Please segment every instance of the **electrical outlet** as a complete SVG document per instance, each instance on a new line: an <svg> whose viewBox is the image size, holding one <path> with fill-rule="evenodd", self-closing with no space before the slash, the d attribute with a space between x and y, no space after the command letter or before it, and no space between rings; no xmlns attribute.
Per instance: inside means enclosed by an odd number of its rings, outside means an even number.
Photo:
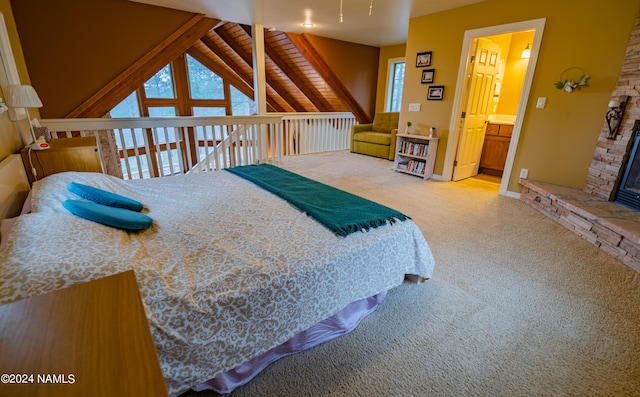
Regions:
<svg viewBox="0 0 640 397"><path fill-rule="evenodd" d="M520 171L520 179L527 179L528 175L528 169L524 168L523 167Z"/></svg>
<svg viewBox="0 0 640 397"><path fill-rule="evenodd" d="M409 106L408 111L413 112L419 112L421 107L420 103L410 103Z"/></svg>

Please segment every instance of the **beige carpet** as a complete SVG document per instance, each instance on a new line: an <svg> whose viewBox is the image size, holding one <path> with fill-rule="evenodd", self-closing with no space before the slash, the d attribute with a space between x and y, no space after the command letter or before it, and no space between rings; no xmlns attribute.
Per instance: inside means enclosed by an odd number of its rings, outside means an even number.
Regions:
<svg viewBox="0 0 640 397"><path fill-rule="evenodd" d="M479 178L456 182L423 181L416 177L392 172L392 162L346 152L335 152L286 158L285 168L395 208L409 215L422 230L437 260L433 279L420 285L406 283L390 291L380 308L364 320L352 333L309 350L277 361L251 382L229 396L633 396L640 396L640 275L543 215L515 199L499 196L497 185ZM187 394L202 397L216 394L204 392Z"/></svg>

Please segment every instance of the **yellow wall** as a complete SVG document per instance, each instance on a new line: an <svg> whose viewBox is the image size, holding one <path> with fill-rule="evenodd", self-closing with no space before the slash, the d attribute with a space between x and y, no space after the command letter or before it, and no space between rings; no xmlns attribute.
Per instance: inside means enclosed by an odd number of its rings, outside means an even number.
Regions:
<svg viewBox="0 0 640 397"><path fill-rule="evenodd" d="M385 108L385 100L387 85L388 84L387 79L389 71L388 68L390 59L397 58L405 58L406 44L401 44L397 45L380 47L380 52L378 68L377 85L375 112L384 112Z"/></svg>
<svg viewBox="0 0 640 397"><path fill-rule="evenodd" d="M0 118L0 161L8 155L19 151L22 146L29 142L28 125L24 122L20 123L20 128L25 135L22 137L18 125L10 120L7 111ZM3 15L7 29L20 79L22 83L29 84L29 80L16 28L11 6L9 0L0 0L0 11ZM38 114L36 109L31 109L31 116L36 117ZM0 94L4 101L5 96L0 87ZM0 73L4 73L4 69L0 67ZM5 76L2 80L7 80Z"/></svg>
<svg viewBox="0 0 640 397"><path fill-rule="evenodd" d="M505 60L504 76L502 80L502 84L500 98L497 108L497 113L502 114L515 115L518 109L518 105L529 61L520 57L528 42L532 44L534 32L525 32L511 35L510 47L508 53L502 55Z"/></svg>
<svg viewBox="0 0 640 397"><path fill-rule="evenodd" d="M603 125L608 102L616 83L633 23L639 13L640 5L637 0L614 0L606 2L598 0L540 0L527 5L509 0L488 0L477 4L411 19L407 44L407 65L400 125L408 120L407 104L413 102L422 103L422 112L411 114L411 119L426 126L435 126L441 139L436 161L435 174L442 174L463 39L466 30L541 18L547 18L542 44L524 120L518 149L508 189L516 192L521 190L517 182L520 168L529 168L529 178L582 189L593 154L596 140ZM444 101L426 101L426 87L420 84L421 69L413 66L416 52L433 51L432 67L436 69L436 84L445 86ZM591 77L589 87L570 94L555 89L553 84L565 69L573 66L582 67ZM546 109L535 109L537 97L547 97Z"/></svg>

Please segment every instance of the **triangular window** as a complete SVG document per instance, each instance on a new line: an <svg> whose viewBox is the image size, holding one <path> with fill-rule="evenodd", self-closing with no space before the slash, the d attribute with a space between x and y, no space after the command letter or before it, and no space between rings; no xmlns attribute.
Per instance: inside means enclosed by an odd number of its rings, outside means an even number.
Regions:
<svg viewBox="0 0 640 397"><path fill-rule="evenodd" d="M130 117L160 117L183 116L238 116L255 114L255 106L253 101L212 70L189 54L184 54L171 63L166 65L140 87L110 111L110 116L115 118Z"/></svg>

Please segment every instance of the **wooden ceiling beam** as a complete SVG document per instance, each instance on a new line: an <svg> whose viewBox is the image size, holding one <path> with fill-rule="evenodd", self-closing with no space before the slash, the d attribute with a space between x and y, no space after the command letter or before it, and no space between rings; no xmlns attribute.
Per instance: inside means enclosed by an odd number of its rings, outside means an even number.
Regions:
<svg viewBox="0 0 640 397"><path fill-rule="evenodd" d="M210 30L219 25L220 20L207 18L202 14L197 14L179 29L172 34L110 82L75 109L65 117L70 118L97 118L102 117L166 65L182 54Z"/></svg>
<svg viewBox="0 0 640 397"><path fill-rule="evenodd" d="M290 88L283 85L269 73L266 71L265 76L266 84L272 89L292 108L297 112L305 112L310 111L298 99L291 95ZM226 45L238 55L245 63L247 65L253 69L253 61L252 54L245 51L245 48L238 44L237 40L229 34L223 27L212 31L216 34L224 41ZM251 39L252 36L243 28L241 30L247 39Z"/></svg>
<svg viewBox="0 0 640 397"><path fill-rule="evenodd" d="M252 68L253 66L252 54L247 52L240 44L238 44L237 40L233 37L226 31L224 27L221 27L212 31L234 52L245 62L245 64ZM242 30L249 40L251 36L246 34L246 31Z"/></svg>
<svg viewBox="0 0 640 397"><path fill-rule="evenodd" d="M313 83L297 72L286 63L282 57L278 55L274 48L265 39L265 50L266 54L269 58L287 77L314 105L320 112L332 112L336 110L333 107L315 87Z"/></svg>
<svg viewBox="0 0 640 397"><path fill-rule="evenodd" d="M253 89L253 76L247 73L243 72L243 68L233 59L226 53L207 35L201 38L201 42L214 54L230 69L236 74L238 78Z"/></svg>
<svg viewBox="0 0 640 397"><path fill-rule="evenodd" d="M195 59L224 79L245 95L253 100L254 96L252 85L250 85L236 74L229 72L221 60L212 58L209 54L207 54L195 46L190 48L187 52ZM282 108L276 103L275 106L267 99L267 106L270 111L283 112Z"/></svg>
<svg viewBox="0 0 640 397"><path fill-rule="evenodd" d="M308 39L303 35L290 33L286 33L289 38L292 42L305 57L314 68L337 94L338 97L345 107L354 114L359 123L371 123L371 118L337 76Z"/></svg>
<svg viewBox="0 0 640 397"><path fill-rule="evenodd" d="M211 55L206 53L201 49L193 46L186 52L199 62L230 83L246 96L253 98L254 94L252 86L236 74L231 73L227 70L219 59L214 59Z"/></svg>
<svg viewBox="0 0 640 397"><path fill-rule="evenodd" d="M209 36L203 36L200 40L212 52L229 68L236 74L237 78L250 87L252 92L251 97L253 100L253 75L242 72L243 68L217 45ZM267 94L267 104L270 104L272 108L278 109L279 112L287 112L274 98ZM215 69L216 73L223 68ZM215 31L211 32L215 34Z"/></svg>

